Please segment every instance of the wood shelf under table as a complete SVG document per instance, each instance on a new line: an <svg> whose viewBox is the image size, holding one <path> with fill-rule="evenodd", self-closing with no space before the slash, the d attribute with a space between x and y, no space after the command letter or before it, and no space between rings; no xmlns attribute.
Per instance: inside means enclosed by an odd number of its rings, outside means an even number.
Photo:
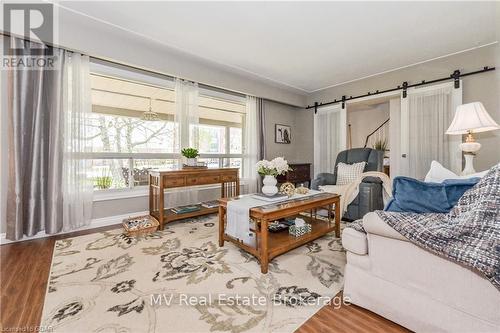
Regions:
<svg viewBox="0 0 500 333"><path fill-rule="evenodd" d="M215 184L221 184L221 197L239 196L239 168L221 168L215 169L209 168L207 169L190 169L168 170L150 170L149 175L149 209L150 215L156 218L160 224L160 230L167 223L178 220L217 212L219 208L207 208L203 207L199 210L192 212L181 214L176 214L169 209L165 209L165 190L175 188Z"/></svg>
<svg viewBox="0 0 500 333"><path fill-rule="evenodd" d="M168 223L173 221L205 215L216 213L218 212L218 207L212 208L201 207L201 208L202 209L191 212L178 214L173 212L171 209L164 209L163 220L164 218L164 223ZM159 219L159 215L158 212L152 212L151 215L157 219Z"/></svg>
<svg viewBox="0 0 500 333"><path fill-rule="evenodd" d="M335 225L327 221L315 219L304 215L296 215L304 220L311 225L312 229L310 232L298 237L289 234L288 229L278 232L268 232L268 244L269 260L279 255L287 252L293 249L308 243L329 233L335 231Z"/></svg>

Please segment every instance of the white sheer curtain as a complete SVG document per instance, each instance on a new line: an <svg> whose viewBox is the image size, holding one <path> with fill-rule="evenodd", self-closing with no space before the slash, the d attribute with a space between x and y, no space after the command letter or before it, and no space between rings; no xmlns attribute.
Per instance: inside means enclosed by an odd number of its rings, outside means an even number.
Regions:
<svg viewBox="0 0 500 333"><path fill-rule="evenodd" d="M456 138L445 134L453 118L454 112L453 92L454 87L451 85L437 87L411 91L408 96L408 176L418 179L423 179L428 171L432 160L436 160L446 167L455 170L461 161L461 156Z"/></svg>
<svg viewBox="0 0 500 333"><path fill-rule="evenodd" d="M175 117L175 122L179 125L178 130L177 137L180 149L188 147L193 147L198 148L197 126L199 122L199 105L198 107L199 92L198 83L186 81L178 78L175 81L175 94L176 98L175 109L176 110ZM190 128L193 128L193 139L190 143Z"/></svg>
<svg viewBox="0 0 500 333"><path fill-rule="evenodd" d="M346 111L339 106L335 106L330 108L325 108L319 109L317 114L314 117L314 173L315 177L320 173L333 173L334 171L336 158L339 152L345 149L346 145Z"/></svg>
<svg viewBox="0 0 500 333"><path fill-rule="evenodd" d="M62 97L62 110L64 115L63 154L62 182L63 204L63 231L73 230L89 224L91 219L93 192L93 184L89 176L91 168L91 161L85 157L85 152L89 152L86 144L87 130L87 124L91 110L91 97L89 63L89 57L76 53L64 52L64 67Z"/></svg>
<svg viewBox="0 0 500 333"><path fill-rule="evenodd" d="M248 185L248 193L253 193L257 192L258 176L256 167L259 151L258 141L259 135L257 113L257 106L258 100L256 97L248 96L246 98L246 115L245 120L243 162L243 177L246 181Z"/></svg>
<svg viewBox="0 0 500 333"><path fill-rule="evenodd" d="M177 127L176 139L178 143L179 151L183 148L191 147L198 148L198 130L197 126L199 123L199 92L198 83L187 81L177 78L175 81L175 99L176 97L174 122L175 120ZM184 189L170 190L166 192L166 199L168 203L167 207L191 204L196 204L199 200L198 191L192 188ZM179 153L179 167L181 167L183 162L183 158Z"/></svg>

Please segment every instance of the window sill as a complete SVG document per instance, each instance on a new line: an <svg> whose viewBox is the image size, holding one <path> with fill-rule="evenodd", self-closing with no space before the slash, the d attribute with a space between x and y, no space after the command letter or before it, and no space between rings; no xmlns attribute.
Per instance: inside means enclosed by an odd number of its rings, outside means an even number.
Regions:
<svg viewBox="0 0 500 333"><path fill-rule="evenodd" d="M145 197L149 195L149 191L148 186L142 186L132 189L117 189L96 191L94 192L93 201L96 202L104 201L117 200L138 197ZM194 186L171 189L169 189L167 193L174 193L186 191L190 191L194 189L203 190L216 189L220 189L220 184L215 184L213 185L208 185ZM246 186L248 182L242 179L240 182L240 186Z"/></svg>
<svg viewBox="0 0 500 333"><path fill-rule="evenodd" d="M118 189L106 190L94 191L93 200L95 202L121 199L130 198L148 196L148 186L142 186L137 188L131 189Z"/></svg>

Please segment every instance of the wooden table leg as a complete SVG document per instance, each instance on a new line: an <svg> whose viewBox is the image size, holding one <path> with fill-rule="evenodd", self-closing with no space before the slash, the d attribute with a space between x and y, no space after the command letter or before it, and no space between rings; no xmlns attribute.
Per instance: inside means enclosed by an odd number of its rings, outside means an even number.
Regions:
<svg viewBox="0 0 500 333"><path fill-rule="evenodd" d="M340 237L340 223L341 219L340 212L340 201L337 201L335 204L335 217L334 215L335 223L335 231L336 237Z"/></svg>
<svg viewBox="0 0 500 333"><path fill-rule="evenodd" d="M268 271L269 256L268 249L268 224L267 220L261 220L260 227L261 234L260 251L260 255L261 273L266 274Z"/></svg>
<svg viewBox="0 0 500 333"><path fill-rule="evenodd" d="M163 176L160 175L158 180L159 200L158 204L159 210L159 218L160 228L163 229L164 227L164 187Z"/></svg>
<svg viewBox="0 0 500 333"><path fill-rule="evenodd" d="M225 212L223 207L221 206L223 205L219 205L219 246L222 247L224 246L224 242L225 226L224 220L225 218Z"/></svg>
<svg viewBox="0 0 500 333"><path fill-rule="evenodd" d="M331 204L329 204L328 207L328 224L331 225L331 218L333 205Z"/></svg>

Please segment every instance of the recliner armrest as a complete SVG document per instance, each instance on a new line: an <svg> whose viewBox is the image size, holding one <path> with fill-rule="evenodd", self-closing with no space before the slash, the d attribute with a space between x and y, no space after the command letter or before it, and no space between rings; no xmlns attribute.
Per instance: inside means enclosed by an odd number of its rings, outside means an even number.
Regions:
<svg viewBox="0 0 500 333"><path fill-rule="evenodd" d="M319 186L326 185L334 185L335 183L334 178L334 174L328 173L321 173L317 175L317 177L311 183L311 188L317 190L318 190Z"/></svg>
<svg viewBox="0 0 500 333"><path fill-rule="evenodd" d="M377 177L369 176L371 177L367 177L363 178L362 183L366 183L381 184L383 183L381 179Z"/></svg>

